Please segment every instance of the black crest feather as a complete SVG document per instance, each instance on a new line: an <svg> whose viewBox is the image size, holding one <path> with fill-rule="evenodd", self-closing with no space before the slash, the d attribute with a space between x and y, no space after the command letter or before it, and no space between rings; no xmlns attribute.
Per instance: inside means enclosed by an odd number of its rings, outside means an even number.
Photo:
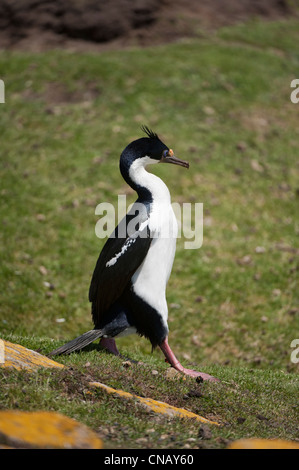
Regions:
<svg viewBox="0 0 299 470"><path fill-rule="evenodd" d="M145 133L146 133L149 138L153 138L157 139L159 138L157 134L152 131L152 130L147 127L148 126L143 125L142 127L141 125L141 130Z"/></svg>

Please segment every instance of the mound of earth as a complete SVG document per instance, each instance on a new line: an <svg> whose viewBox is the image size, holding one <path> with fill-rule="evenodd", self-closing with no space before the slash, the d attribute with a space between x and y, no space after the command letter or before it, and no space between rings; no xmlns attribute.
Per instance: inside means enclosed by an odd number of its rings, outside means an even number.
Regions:
<svg viewBox="0 0 299 470"><path fill-rule="evenodd" d="M40 51L55 47L77 50L94 50L115 47L125 47L131 45L154 45L173 41L182 37L187 37L199 35L202 29L214 29L222 26L244 21L250 18L258 16L270 19L276 19L293 13L289 0L211 0L207 1L189 0L109 0L104 1L92 0L0 0L0 49L18 49L34 51Z"/></svg>

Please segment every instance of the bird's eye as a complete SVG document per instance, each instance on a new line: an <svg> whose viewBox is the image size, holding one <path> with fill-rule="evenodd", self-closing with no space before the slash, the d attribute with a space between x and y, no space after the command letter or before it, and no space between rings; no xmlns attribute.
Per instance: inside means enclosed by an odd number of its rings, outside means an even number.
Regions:
<svg viewBox="0 0 299 470"><path fill-rule="evenodd" d="M169 152L167 149L163 151L162 156L162 157L166 158L169 154Z"/></svg>

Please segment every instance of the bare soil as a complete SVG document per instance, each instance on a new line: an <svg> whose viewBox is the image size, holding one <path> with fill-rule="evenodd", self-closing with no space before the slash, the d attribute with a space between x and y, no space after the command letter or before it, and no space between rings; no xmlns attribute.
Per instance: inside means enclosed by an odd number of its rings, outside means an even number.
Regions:
<svg viewBox="0 0 299 470"><path fill-rule="evenodd" d="M55 48L62 48L77 51L99 51L113 48L118 49L123 47L157 45L187 37L199 36L203 31L216 29L222 26L243 22L251 18L258 17L271 20L285 17L293 14L292 8L287 0L160 0L0 0L0 49L21 50L37 52Z"/></svg>

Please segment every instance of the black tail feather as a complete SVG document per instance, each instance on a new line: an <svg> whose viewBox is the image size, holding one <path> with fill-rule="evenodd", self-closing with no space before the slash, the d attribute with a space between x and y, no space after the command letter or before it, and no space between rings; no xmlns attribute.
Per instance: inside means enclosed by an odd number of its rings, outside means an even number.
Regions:
<svg viewBox="0 0 299 470"><path fill-rule="evenodd" d="M97 339L103 336L102 330L98 329L94 329L87 332L58 348L49 353L49 357L50 356L65 354L69 354L77 350L79 350L83 348Z"/></svg>

